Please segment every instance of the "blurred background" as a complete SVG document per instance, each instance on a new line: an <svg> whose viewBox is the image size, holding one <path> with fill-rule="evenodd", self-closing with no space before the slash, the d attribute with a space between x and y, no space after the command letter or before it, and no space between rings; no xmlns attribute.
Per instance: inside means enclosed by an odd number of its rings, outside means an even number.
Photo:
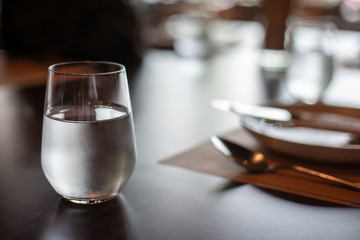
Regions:
<svg viewBox="0 0 360 240"><path fill-rule="evenodd" d="M245 34L239 34L236 27L242 23L249 22L258 23L264 32L265 36L263 43L265 48L282 49L285 31L290 18L311 19L319 21L326 21L334 23L338 29L358 31L360 19L360 1L356 0L103 0L77 0L73 1L65 0L38 0L34 1L18 0L2 0L1 23L1 48L12 54L27 54L39 57L52 57L56 55L69 58L118 58L131 52L141 54L142 47L173 48L180 54L187 56L204 56L225 45L238 43ZM205 49L207 46L214 49Z"/></svg>
<svg viewBox="0 0 360 240"><path fill-rule="evenodd" d="M175 54L177 59L187 59L192 66L188 71L194 71L194 65L211 63L212 67L221 68L233 65L245 65L249 62L256 63L262 79L267 91L258 94L267 94L270 99L278 95L277 89L279 81L287 80L285 86L293 99L312 104L318 102L334 76L333 71L339 66L354 68L360 68L360 0L38 0L34 1L20 0L1 0L1 28L0 47L1 51L0 72L0 82L28 84L32 82L43 82L39 76L44 76L43 67L51 63L70 60L104 60L120 62L130 69L136 69L155 49L169 51ZM300 76L311 80L298 83L299 67L292 67L295 63L302 69L309 67L303 62L310 62L319 70L310 76ZM235 56L240 55L247 56L242 61L235 60ZM237 69L233 68L226 75L231 75ZM248 56L250 48L255 55ZM227 78L222 71L222 77ZM246 76L250 79L255 76Z"/></svg>

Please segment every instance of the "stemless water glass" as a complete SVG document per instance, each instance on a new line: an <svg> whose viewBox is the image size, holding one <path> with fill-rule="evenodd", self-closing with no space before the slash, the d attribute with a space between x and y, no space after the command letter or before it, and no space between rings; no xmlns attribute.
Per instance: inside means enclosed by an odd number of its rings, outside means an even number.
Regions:
<svg viewBox="0 0 360 240"><path fill-rule="evenodd" d="M334 51L334 45L336 34L336 27L331 23L319 21L311 21L292 19L287 27L285 43L285 47L289 52L291 56L290 65L287 72L285 80L285 85L290 95L301 102L308 104L314 104L320 101L323 94L332 79L334 67L333 59Z"/></svg>
<svg viewBox="0 0 360 240"><path fill-rule="evenodd" d="M77 62L61 63L50 66L46 91L43 128L41 161L43 170L49 182L56 191L65 198L76 203L89 204L100 203L114 198L128 181L134 169L136 158L136 151L132 111L131 106L125 67L117 63L105 62L90 62Z"/></svg>

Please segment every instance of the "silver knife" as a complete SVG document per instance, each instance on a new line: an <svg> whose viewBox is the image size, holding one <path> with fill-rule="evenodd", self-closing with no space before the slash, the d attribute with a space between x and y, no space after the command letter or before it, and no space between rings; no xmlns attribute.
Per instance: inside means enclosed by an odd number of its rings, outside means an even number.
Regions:
<svg viewBox="0 0 360 240"><path fill-rule="evenodd" d="M266 120L285 127L293 127L300 126L319 129L338 131L350 133L360 136L360 118L351 117L335 113L313 112L302 110L298 110L291 112L285 109L281 108L254 105L241 103L239 102L224 100L214 100L210 102L213 108L227 112L232 112L241 116L248 116Z"/></svg>
<svg viewBox="0 0 360 240"><path fill-rule="evenodd" d="M227 112L232 112L241 115L250 116L263 119L268 120L283 122L292 121L292 115L289 111L285 109L272 107L253 105L237 102L225 100L213 100L210 105L216 109L221 110Z"/></svg>

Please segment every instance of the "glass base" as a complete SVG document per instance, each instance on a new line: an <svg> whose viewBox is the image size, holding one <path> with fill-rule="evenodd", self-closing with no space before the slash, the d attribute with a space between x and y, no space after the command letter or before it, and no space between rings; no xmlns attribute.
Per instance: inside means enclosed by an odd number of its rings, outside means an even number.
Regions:
<svg viewBox="0 0 360 240"><path fill-rule="evenodd" d="M74 198L63 196L63 198L73 203L78 204L84 204L88 205L97 204L103 203L109 201L113 199L118 195L116 194L107 198L93 199L82 199Z"/></svg>

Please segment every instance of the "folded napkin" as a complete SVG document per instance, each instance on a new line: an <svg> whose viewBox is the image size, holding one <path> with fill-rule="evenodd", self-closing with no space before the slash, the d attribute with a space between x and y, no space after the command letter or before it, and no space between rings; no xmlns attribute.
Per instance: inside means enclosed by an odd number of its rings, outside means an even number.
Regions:
<svg viewBox="0 0 360 240"><path fill-rule="evenodd" d="M277 171L272 173L249 173L242 167L229 160L214 148L209 139L209 141L186 152L165 160L161 161L161 163L172 165L219 176L238 182L252 184L261 187L298 195L353 207L360 207L360 190L354 190L332 182L313 176L286 169ZM222 135L222 137L245 146L253 150L260 150L268 157L269 162L278 163L295 164L325 172L340 177L356 181L360 181L360 164L351 166L347 165L317 163L278 154L264 149L244 130L240 129L230 133Z"/></svg>

